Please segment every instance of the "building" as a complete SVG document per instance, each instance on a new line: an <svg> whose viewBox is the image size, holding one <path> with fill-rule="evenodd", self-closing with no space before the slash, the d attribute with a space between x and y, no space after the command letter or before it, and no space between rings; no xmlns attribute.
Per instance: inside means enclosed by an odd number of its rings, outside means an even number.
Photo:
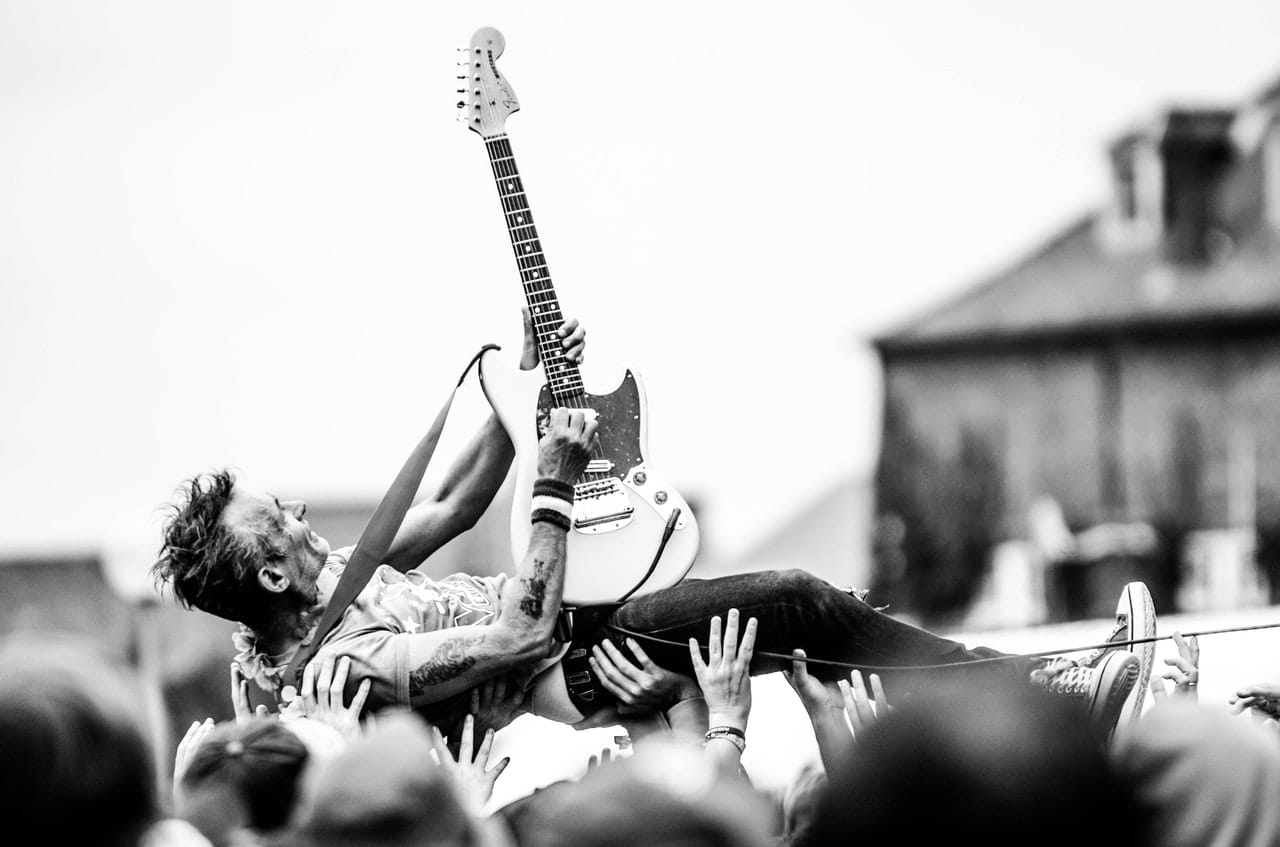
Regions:
<svg viewBox="0 0 1280 847"><path fill-rule="evenodd" d="M885 396L882 451L876 478L877 584L929 620L957 615L971 602L997 543L1033 537L1032 505L1051 497L1071 529L1137 521L1156 529L1160 549L1127 573L1148 579L1165 609L1176 601L1189 535L1201 530L1240 530L1265 564L1275 559L1280 532L1280 440L1269 437L1272 422L1280 418L1280 87L1280 81L1233 108L1171 108L1119 137L1108 149L1114 193L1105 207L1075 221L1017 263L955 299L874 340L883 365Z"/></svg>

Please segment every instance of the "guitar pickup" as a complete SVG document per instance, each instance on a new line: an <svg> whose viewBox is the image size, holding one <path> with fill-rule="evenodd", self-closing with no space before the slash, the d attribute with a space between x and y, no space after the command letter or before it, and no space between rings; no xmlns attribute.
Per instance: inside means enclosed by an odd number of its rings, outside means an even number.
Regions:
<svg viewBox="0 0 1280 847"><path fill-rule="evenodd" d="M614 467L614 463L607 459L591 459L588 463L584 473L610 473Z"/></svg>
<svg viewBox="0 0 1280 847"><path fill-rule="evenodd" d="M618 521L630 520L634 512L634 508L629 506L624 509L614 513L594 516L585 518L575 518L573 522L574 528L579 529L585 529L591 527Z"/></svg>

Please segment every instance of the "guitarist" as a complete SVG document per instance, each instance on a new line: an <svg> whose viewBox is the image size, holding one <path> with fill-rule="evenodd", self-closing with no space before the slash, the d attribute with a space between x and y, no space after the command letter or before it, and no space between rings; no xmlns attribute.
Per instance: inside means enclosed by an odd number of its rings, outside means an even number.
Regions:
<svg viewBox="0 0 1280 847"><path fill-rule="evenodd" d="M511 675L525 685L531 712L574 724L616 701L587 673L587 647L607 638L623 643L611 625L674 642L645 644L645 652L664 668L691 676L688 640L704 638L711 618L734 608L760 622L753 674L781 670L791 662L760 657L761 651L785 655L800 647L812 656L860 665L948 664L1002 655L987 648L972 649L884 615L858 597L800 570L772 571L685 582L604 610L575 628L573 648L554 639L562 588L574 485L591 457L596 425L579 410L556 409L540 443L529 549L512 578L455 574L436 582L415 568L439 547L473 525L495 495L513 458L512 446L500 424L491 417L456 461L434 494L410 510L384 561L319 648L312 664L321 669L325 658L347 657L347 698L367 678L371 683L366 709L408 705L440 720L440 708L488 680ZM169 584L180 603L242 624L235 638L239 671L267 691L280 694L283 670L311 635L352 549L334 550L308 526L302 501L282 501L244 484L224 470L188 480L164 527L161 551L152 571L159 585ZM1102 731L1109 733L1138 675L1138 658L1117 648L1081 664L1065 659L1016 659L979 666L987 673L1033 680L1050 691L1085 699ZM557 331L569 361L582 362L586 332L572 319ZM537 365L537 342L526 315L523 368ZM919 678L889 672L885 684L918 685ZM814 675L834 681L841 669L817 667Z"/></svg>

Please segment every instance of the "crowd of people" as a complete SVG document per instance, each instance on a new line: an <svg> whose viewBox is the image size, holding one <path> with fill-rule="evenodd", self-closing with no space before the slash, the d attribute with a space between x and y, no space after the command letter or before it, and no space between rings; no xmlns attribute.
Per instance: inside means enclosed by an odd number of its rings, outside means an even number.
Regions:
<svg viewBox="0 0 1280 847"><path fill-rule="evenodd" d="M884 835L914 844L935 837L984 843L1171 845L1280 843L1280 738L1273 729L1196 703L1200 645L1175 635L1178 652L1163 675L1152 675L1154 615L1145 586L1127 586L1108 640L1083 656L1022 656L961 644L882 613L862 592L840 588L799 569L686 580L603 607L561 613L576 482L599 450L598 420L580 408L556 408L542 421L527 554L510 575L430 577L423 565L435 550L475 524L508 473L515 449L496 417L485 423L446 471L437 490L410 508L382 542L335 549L311 529L302 501L284 501L224 470L191 478L172 507L153 574L182 604L240 623L230 681L235 720L194 722L177 746L172 775L156 773L152 736L137 720L128 677L85 646L20 640L0 646L0 792L10 830L53 844L163 847L429 845L472 847L822 845ZM820 756L782 792L761 791L744 767L753 675L783 671L810 720ZM1273 723L1280 710L1280 687L1246 686L1229 707ZM566 362L581 362L585 332L572 320L556 329ZM527 314L524 368L538 363L537 338ZM521 757L545 759L553 778L532 779ZM1148 684L1159 702L1143 715Z"/></svg>
<svg viewBox="0 0 1280 847"><path fill-rule="evenodd" d="M598 645L593 662L627 714L636 715L630 745L609 745L576 765L576 775L531 787L496 808L491 801L512 755L493 761L494 736L525 713L523 688L495 678L469 692L467 713L450 738L408 707L368 710L368 683L349 688L350 661L326 657L308 668L299 697L279 714L249 704L247 680L232 666L234 720L194 722L178 745L172 776L155 774L148 730L139 721L129 670L108 665L86 644L13 640L0 648L0 749L4 749L3 790L11 831L32 833L44 843L159 847L247 845L467 845L495 847L558 847L564 845L823 845L883 837L909 844L944 836L959 843L1009 844L1256 845L1280 844L1280 744L1277 685L1244 685L1230 704L1198 703L1199 644L1174 634L1179 654L1149 681L1154 703L1116 732L1100 731L1079 702L983 675L980 685L954 671L892 706L881 676L853 670L833 685L813 677L803 651L796 651L785 677L810 718L820 754L783 792L759 790L742 764L752 703L750 670L760 624L732 610L689 647L690 678L654 664L640 643Z"/></svg>

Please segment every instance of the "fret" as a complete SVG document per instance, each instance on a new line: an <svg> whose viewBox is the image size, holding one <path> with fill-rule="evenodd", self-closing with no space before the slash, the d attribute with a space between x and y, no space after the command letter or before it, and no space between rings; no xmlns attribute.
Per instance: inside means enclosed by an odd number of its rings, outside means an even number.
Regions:
<svg viewBox="0 0 1280 847"><path fill-rule="evenodd" d="M581 401L584 391L579 368L565 358L558 331L564 320L521 179L518 173L508 139L505 134L486 140L495 182L516 261L548 384L556 402L562 406Z"/></svg>

